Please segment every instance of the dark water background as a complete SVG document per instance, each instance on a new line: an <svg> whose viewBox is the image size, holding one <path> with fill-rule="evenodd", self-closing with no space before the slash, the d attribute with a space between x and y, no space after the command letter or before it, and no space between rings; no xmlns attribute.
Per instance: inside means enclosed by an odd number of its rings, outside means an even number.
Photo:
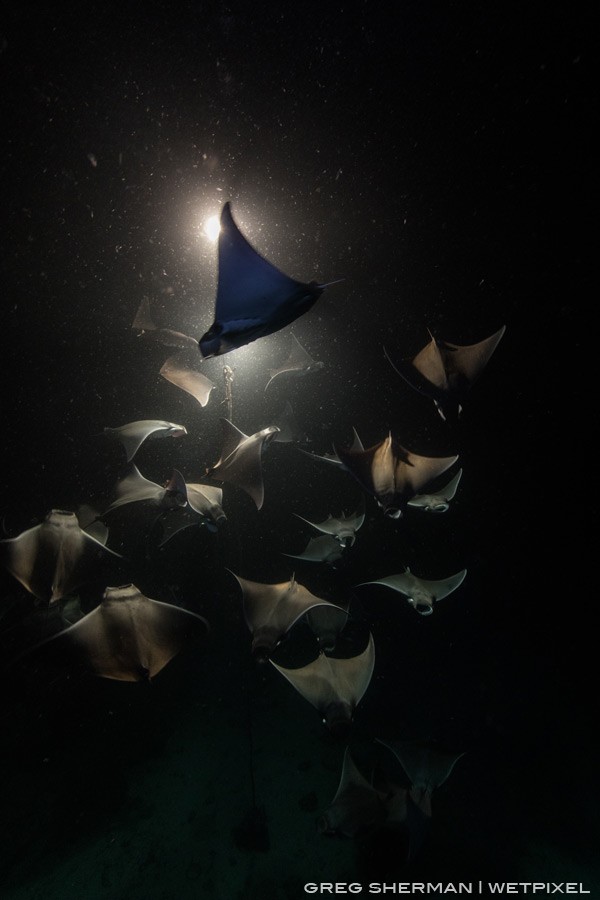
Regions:
<svg viewBox="0 0 600 900"><path fill-rule="evenodd" d="M293 571L283 552L300 553L311 533L292 513L316 520L358 507L360 488L348 475L308 459L291 445L271 444L264 456L265 504L259 512L244 493L224 485L227 527L216 535L192 528L148 563L144 541L129 532L128 561L81 590L90 609L107 583L135 582L146 594L202 613L213 626L207 647L179 656L148 686L108 682L22 663L2 674L2 804L0 879L2 897L300 897L306 880L568 880L597 885L597 740L592 729L594 564L585 542L594 505L593 468L585 463L596 413L585 338L592 332L590 268L593 100L587 18L577 9L407 2L389 8L366 4L150 4L8 11L2 26L3 216L2 385L2 514L6 537L37 524L50 508L74 509L105 483L97 433L135 419L158 418L186 425L185 439L143 447L135 462L146 477L162 483L175 465L193 482L219 457L223 361L234 367L233 420L248 435L269 424L288 400L316 453L350 441L353 426L368 447L392 430L406 447L423 454L459 453L464 477L448 514L387 520L368 498L367 517L348 562L335 570L299 562L295 574L313 593L333 599L352 596L356 633L373 632L377 653L374 679L356 713L351 744L366 759L375 738L427 737L466 754L434 799L433 834L410 868L388 846L315 836L314 820L336 792L343 750L324 730L317 713L272 670L255 670L236 586L225 566L254 581L285 581ZM290 328L202 366L217 386L205 408L158 376L165 348L140 345L130 327L143 295L150 297L158 324L200 337L212 322L217 255L200 226L228 200L248 239L284 271L305 281L346 277ZM471 396L459 427L449 427L399 379L382 352L411 357L434 334L461 345L481 340L505 323L507 331ZM354 586L408 566L435 579L467 567L464 585L423 620L385 589ZM239 852L230 834L249 804L249 714L271 829L268 853ZM9 655L29 634L20 624L34 604L8 572L3 573L2 648ZM286 357L290 330L325 368L303 379L280 379L264 394L269 368ZM174 790L169 760L180 759L189 790ZM305 845L285 844L302 826ZM110 832L103 855L91 855Z"/></svg>

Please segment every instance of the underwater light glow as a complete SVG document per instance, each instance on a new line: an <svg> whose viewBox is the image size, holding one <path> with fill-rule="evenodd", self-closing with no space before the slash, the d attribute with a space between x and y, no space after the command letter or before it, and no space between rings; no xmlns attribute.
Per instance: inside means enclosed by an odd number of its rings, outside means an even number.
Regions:
<svg viewBox="0 0 600 900"><path fill-rule="evenodd" d="M218 239L218 236L220 232L220 224L219 217L215 215L209 218L206 222L204 226L204 232L209 239L214 242Z"/></svg>

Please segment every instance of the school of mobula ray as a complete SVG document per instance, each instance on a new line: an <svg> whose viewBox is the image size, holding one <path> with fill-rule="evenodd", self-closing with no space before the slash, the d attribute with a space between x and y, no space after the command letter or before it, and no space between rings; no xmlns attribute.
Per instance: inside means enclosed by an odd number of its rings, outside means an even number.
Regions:
<svg viewBox="0 0 600 900"><path fill-rule="evenodd" d="M174 539L181 530L200 525L215 534L227 521L222 499L229 486L248 495L259 512L266 496L261 459L272 441L285 442L302 451L291 405L287 404L278 420L247 436L227 417L221 417L221 453L201 482L189 483L177 468L163 486L146 479L134 462L145 441L186 439L187 427L160 419L135 421L104 428L104 438L121 448L124 460L117 478L100 497L84 498L76 510L51 509L36 526L0 541L0 561L42 608L57 607L70 611L63 618L64 628L23 649L24 657L50 648L68 662L75 660L100 677L123 681L153 680L180 651L210 639L210 624L201 614L144 596L134 583L106 587L94 610L73 613L75 592L108 561L124 557L109 546L112 513L142 503L160 522L160 546ZM243 618L250 634L249 651L258 664L269 662L318 713L332 734L348 741L356 708L371 685L375 663L375 644L371 633L363 649L351 657L335 656L336 644L352 616L350 605L317 597L292 575L286 583L253 582L229 570L239 589ZM159 375L206 407L216 386L200 370L201 360L224 355L289 326L310 311L325 290L345 279L304 283L290 278L261 255L242 234L227 202L221 212L218 242L218 280L213 323L199 340L176 330L156 327L147 297L142 300L131 327L143 338L169 350ZM356 510L317 521L295 515L315 531L302 554L283 554L315 565L332 566L352 550L366 516L366 501L374 502L375 514L401 520L406 514L447 513L460 485L462 468L440 480L458 461L458 454L432 458L412 452L391 432L366 449L350 422L354 437L351 447L335 443L332 453L308 453L314 459L337 467L360 487L361 502ZM409 831L407 857L417 852L424 824L431 818L431 793L446 780L463 752L450 753L428 741L377 741L389 757L369 778L358 770L347 743L338 791L318 821L319 831L352 837L380 826ZM395 360L383 349L391 364L409 388L431 402L444 422L458 422L471 389L488 363L504 333L505 325L476 344L461 346L433 337L415 356ZM431 616L437 602L458 590L468 574L464 567L442 579L413 574L407 566L358 585L380 585L399 593L420 616ZM300 621L314 633L317 656L306 666L286 669L273 658L282 640L291 641ZM292 334L289 358L270 370L265 392L275 379L306 376L323 368ZM403 780L392 775L392 758L403 767Z"/></svg>

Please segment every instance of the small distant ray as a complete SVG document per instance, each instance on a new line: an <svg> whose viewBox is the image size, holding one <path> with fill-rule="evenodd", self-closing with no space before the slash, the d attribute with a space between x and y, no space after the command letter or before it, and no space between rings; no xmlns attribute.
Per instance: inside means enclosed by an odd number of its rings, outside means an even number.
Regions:
<svg viewBox="0 0 600 900"><path fill-rule="evenodd" d="M412 740L408 741L396 740L385 741L377 738L376 741L391 751L400 763L410 782L409 796L412 801L423 814L429 819L432 813L431 803L433 791L446 782L458 761L465 755L464 751L457 752L445 750L431 741L419 740Z"/></svg>
<svg viewBox="0 0 600 900"><path fill-rule="evenodd" d="M467 573L466 569L446 578L438 580L431 580L423 579L413 574L407 566L405 572L362 583L358 586L369 584L378 584L386 586L402 594L411 606L421 615L425 616L433 613L434 603L449 595L461 585L465 578Z"/></svg>
<svg viewBox="0 0 600 900"><path fill-rule="evenodd" d="M491 336L475 344L462 346L436 339L430 334L431 340L414 358L393 362L384 347L385 355L397 373L413 388L433 401L439 414L443 420L456 421L460 416L467 394L484 369L506 330L506 326L503 326Z"/></svg>
<svg viewBox="0 0 600 900"><path fill-rule="evenodd" d="M284 408L274 419L272 424L276 425L280 429L274 438L274 442L281 443L297 443L306 440L306 436L300 427L298 423L290 403L286 401Z"/></svg>
<svg viewBox="0 0 600 900"><path fill-rule="evenodd" d="M168 358L160 369L160 375L165 379L189 394L203 407L207 405L212 391L216 386L192 365L187 361L188 353L183 351Z"/></svg>
<svg viewBox="0 0 600 900"><path fill-rule="evenodd" d="M138 336L164 346L179 349L191 349L197 351L198 344L197 339L172 329L157 327L152 317L148 297L143 297L131 327L138 332Z"/></svg>
<svg viewBox="0 0 600 900"><path fill-rule="evenodd" d="M356 539L356 534L364 522L365 516L364 501L355 513L348 515L342 512L339 517L334 517L330 514L324 521L317 523L311 521L297 514L295 516L317 530L332 537L340 544L342 548L352 547Z"/></svg>
<svg viewBox="0 0 600 900"><path fill-rule="evenodd" d="M292 375L296 377L302 376L322 370L325 367L323 361L316 361L299 342L293 333L291 335L292 345L290 353L285 361L278 367L269 369L269 379L265 387L265 392L274 380L283 375Z"/></svg>
<svg viewBox="0 0 600 900"><path fill-rule="evenodd" d="M450 481L442 488L430 493L416 494L412 499L408 501L408 506L436 513L442 513L448 511L450 505L450 501L454 498L462 475L462 467Z"/></svg>
<svg viewBox="0 0 600 900"><path fill-rule="evenodd" d="M311 451L307 451L301 448L298 448L305 454L315 459L346 469L346 467L336 452L319 455ZM352 427L353 435L353 441L349 449L350 451L357 452L361 452L365 449L355 429Z"/></svg>
<svg viewBox="0 0 600 900"><path fill-rule="evenodd" d="M340 279L327 283L303 283L289 277L258 253L238 228L231 213L231 204L226 202L221 212L218 245L218 281L213 324L199 341L200 351L205 358L221 355L279 330L288 325L312 308L327 286L344 280Z"/></svg>
<svg viewBox="0 0 600 900"><path fill-rule="evenodd" d="M318 819L317 826L320 833L341 835L345 837L353 838L379 827L384 823L388 815L386 804L386 794L379 791L361 774L354 762L347 745L344 754L342 771L337 791L331 803Z"/></svg>
<svg viewBox="0 0 600 900"><path fill-rule="evenodd" d="M120 443L124 447L127 463L131 461L143 443L149 438L177 438L187 434L187 430L184 426L161 420L137 420L118 427L104 427L104 435Z"/></svg>
<svg viewBox="0 0 600 900"><path fill-rule="evenodd" d="M294 554L284 553L286 556L312 562L318 562L333 563L341 559L344 554L344 548L336 538L328 534L324 534L320 536L311 538L308 543L304 551L300 554Z"/></svg>

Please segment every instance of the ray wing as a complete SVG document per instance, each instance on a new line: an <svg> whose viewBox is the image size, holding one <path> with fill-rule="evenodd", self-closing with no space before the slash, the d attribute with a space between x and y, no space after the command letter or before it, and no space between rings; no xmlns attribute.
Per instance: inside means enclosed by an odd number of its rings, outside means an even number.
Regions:
<svg viewBox="0 0 600 900"><path fill-rule="evenodd" d="M188 393L203 407L207 405L211 392L216 387L208 378L187 362L187 353L179 353L168 358L160 369L161 376L171 383Z"/></svg>
<svg viewBox="0 0 600 900"><path fill-rule="evenodd" d="M447 342L443 342L444 364L447 371L450 375L460 375L471 385L480 375L493 353L506 330L506 326L502 326L498 331L482 341L469 345L461 346Z"/></svg>
<svg viewBox="0 0 600 900"><path fill-rule="evenodd" d="M467 571L468 570L464 569L459 572L443 579L434 580L418 578L416 579L420 587L432 597L436 602L447 596L459 587L466 577Z"/></svg>
<svg viewBox="0 0 600 900"><path fill-rule="evenodd" d="M310 539L303 553L299 554L283 554L289 557L294 558L317 562L334 562L340 559L343 555L343 549L340 543L332 536L328 534L324 534Z"/></svg>
<svg viewBox="0 0 600 900"><path fill-rule="evenodd" d="M409 506L435 512L444 512L448 510L450 502L455 496L459 484L462 476L462 468L457 471L455 476L444 487L430 493L421 494L417 493L412 499L407 502Z"/></svg>

